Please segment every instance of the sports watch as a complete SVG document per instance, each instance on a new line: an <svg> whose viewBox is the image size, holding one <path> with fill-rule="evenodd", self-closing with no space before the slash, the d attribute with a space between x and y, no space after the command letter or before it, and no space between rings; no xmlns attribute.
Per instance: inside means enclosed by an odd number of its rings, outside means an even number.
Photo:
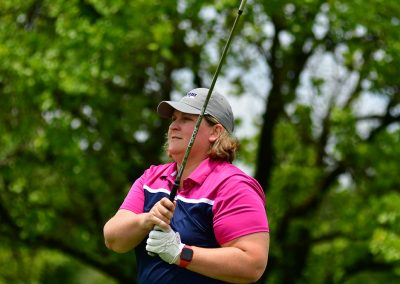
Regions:
<svg viewBox="0 0 400 284"><path fill-rule="evenodd" d="M180 254L180 261L179 266L183 268L186 268L189 264L191 261L193 257L193 251L191 247L187 245L185 245L182 250Z"/></svg>

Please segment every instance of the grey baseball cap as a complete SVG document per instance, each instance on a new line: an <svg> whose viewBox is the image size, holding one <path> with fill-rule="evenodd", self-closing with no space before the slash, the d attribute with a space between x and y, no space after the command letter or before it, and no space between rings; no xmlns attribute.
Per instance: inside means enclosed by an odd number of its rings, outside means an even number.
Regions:
<svg viewBox="0 0 400 284"><path fill-rule="evenodd" d="M175 110L180 111L184 113L195 114L200 115L202 109L208 93L209 89L205 88L197 88L190 91L182 98L178 102L172 101L163 101L157 106L157 111L160 116L164 118L170 118ZM230 133L232 133L234 129L234 118L231 107L229 103L226 98L217 92L213 91L209 100L207 106L205 113L206 115L210 115L217 119L220 124Z"/></svg>

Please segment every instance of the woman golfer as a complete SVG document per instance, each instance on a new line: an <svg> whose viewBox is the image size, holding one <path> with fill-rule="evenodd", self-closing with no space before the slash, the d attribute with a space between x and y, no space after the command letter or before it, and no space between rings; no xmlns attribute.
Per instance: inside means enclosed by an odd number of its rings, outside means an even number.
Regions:
<svg viewBox="0 0 400 284"><path fill-rule="evenodd" d="M168 199L174 181L208 92L206 88L198 88L191 91L178 102L168 101L161 102L156 110L162 118L171 118L167 139L166 149L168 156L173 160L169 163L150 167L133 184L118 211L104 226L104 236L107 247L117 252L127 252L135 248L138 271L138 282L143 284L160 283L190 283L247 283L257 281L266 269L269 247L269 229L265 206L264 193L257 181L243 172L232 164L238 145L237 139L233 138L234 120L231 108L227 100L217 92L212 93L182 174L178 194L173 202Z"/></svg>

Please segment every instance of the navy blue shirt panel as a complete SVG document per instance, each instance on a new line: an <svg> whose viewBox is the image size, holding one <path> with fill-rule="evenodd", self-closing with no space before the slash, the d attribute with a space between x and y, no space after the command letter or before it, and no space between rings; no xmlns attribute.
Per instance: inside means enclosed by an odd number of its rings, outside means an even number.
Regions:
<svg viewBox="0 0 400 284"><path fill-rule="evenodd" d="M205 202L188 202L178 199L177 204L171 224L172 229L180 233L182 242L186 244L202 247L219 247L213 231L213 223L212 204ZM136 247L135 252L138 266L139 284L153 284L166 283L177 284L181 283L200 284L216 284L225 283L182 268L176 265L171 265L163 261L157 256L149 256L145 248L147 237L140 245ZM168 197L168 194L161 192L150 192L144 189L145 197L144 212L149 212L156 202L164 197Z"/></svg>

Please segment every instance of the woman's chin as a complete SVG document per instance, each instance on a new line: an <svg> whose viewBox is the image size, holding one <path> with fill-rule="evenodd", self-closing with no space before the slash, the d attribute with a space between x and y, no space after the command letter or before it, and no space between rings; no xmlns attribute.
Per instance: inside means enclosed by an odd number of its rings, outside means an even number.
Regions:
<svg viewBox="0 0 400 284"><path fill-rule="evenodd" d="M175 161L176 161L182 158L184 154L185 153L181 151L177 151L176 149L167 149L169 157L173 159Z"/></svg>

